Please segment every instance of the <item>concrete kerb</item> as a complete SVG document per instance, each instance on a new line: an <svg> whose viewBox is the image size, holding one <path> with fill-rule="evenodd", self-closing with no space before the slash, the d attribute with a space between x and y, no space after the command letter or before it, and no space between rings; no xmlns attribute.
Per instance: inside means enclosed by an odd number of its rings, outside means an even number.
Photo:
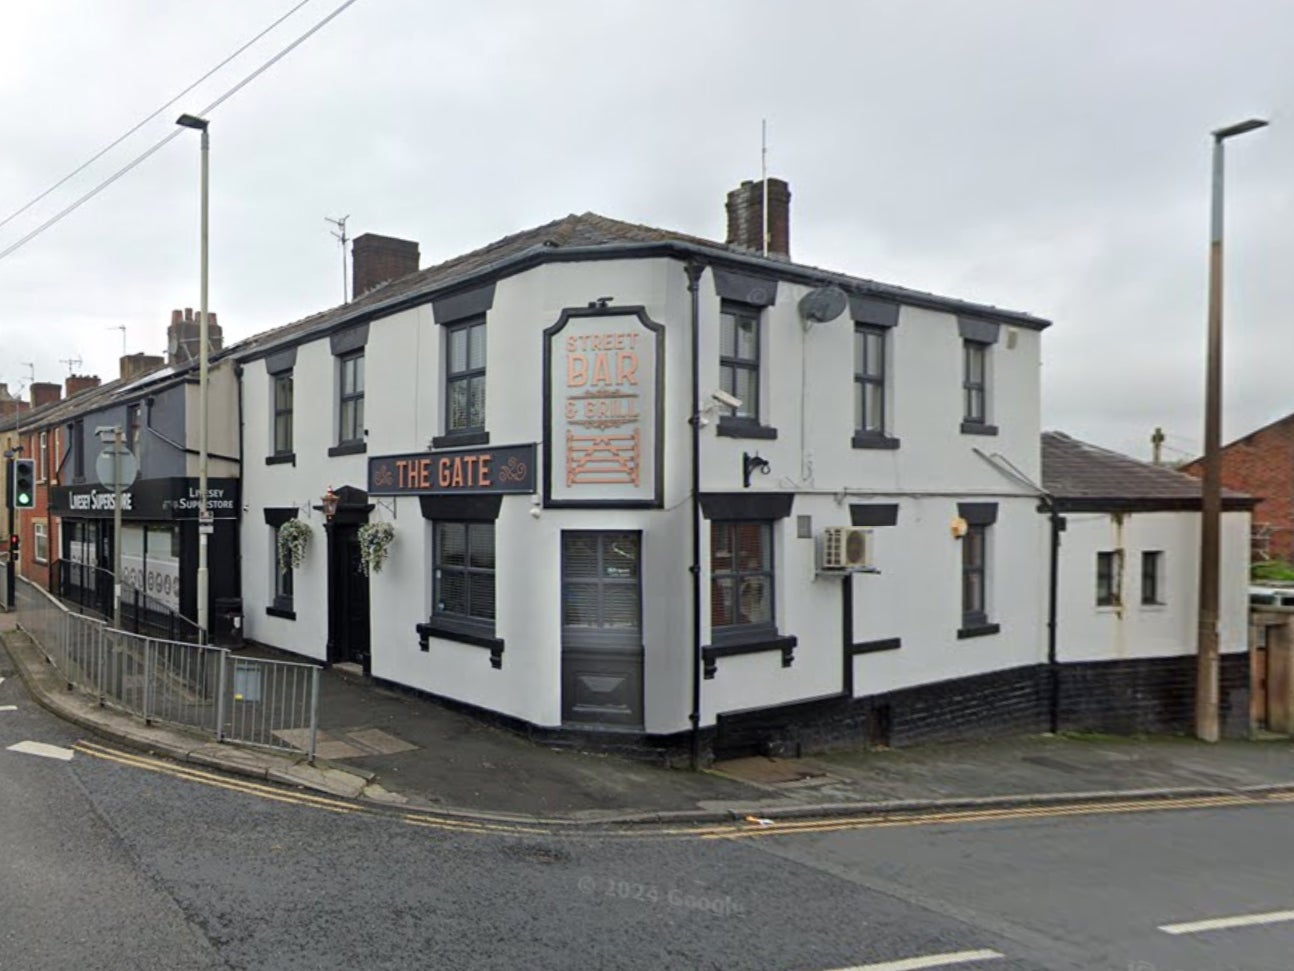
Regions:
<svg viewBox="0 0 1294 971"><path fill-rule="evenodd" d="M633 811L593 811L571 816L542 816L450 807L417 805L375 783L375 774L318 760L312 766L305 758L189 736L177 729L142 725L134 717L95 707L90 711L74 703L79 696L69 692L43 652L23 634L19 644L11 635L3 640L26 686L38 703L57 717L134 750L261 781L278 783L424 818L541 828L574 832L603 828L736 823L752 818L775 821L901 816L944 812L1062 807L1072 805L1241 796L1259 800L1266 795L1294 793L1294 782L1235 787L1173 787L866 802L778 805L757 801L681 810Z"/></svg>

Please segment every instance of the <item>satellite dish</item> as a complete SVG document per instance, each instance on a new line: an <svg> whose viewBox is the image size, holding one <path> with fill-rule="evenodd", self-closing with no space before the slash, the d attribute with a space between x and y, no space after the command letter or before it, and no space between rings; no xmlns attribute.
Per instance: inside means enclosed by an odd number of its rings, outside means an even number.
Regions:
<svg viewBox="0 0 1294 971"><path fill-rule="evenodd" d="M801 317L804 322L806 330L814 323L831 321L841 315L847 307L848 301L845 292L836 286L827 286L812 290L800 299L798 306Z"/></svg>

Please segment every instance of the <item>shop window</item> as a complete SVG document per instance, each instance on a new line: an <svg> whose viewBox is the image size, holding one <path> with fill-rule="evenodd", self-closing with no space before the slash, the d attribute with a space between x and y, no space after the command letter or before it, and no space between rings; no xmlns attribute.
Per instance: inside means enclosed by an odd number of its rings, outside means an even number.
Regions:
<svg viewBox="0 0 1294 971"><path fill-rule="evenodd" d="M635 532L563 531L562 560L562 619L563 641L566 645L593 645L623 641L628 644L641 643L640 534Z"/></svg>

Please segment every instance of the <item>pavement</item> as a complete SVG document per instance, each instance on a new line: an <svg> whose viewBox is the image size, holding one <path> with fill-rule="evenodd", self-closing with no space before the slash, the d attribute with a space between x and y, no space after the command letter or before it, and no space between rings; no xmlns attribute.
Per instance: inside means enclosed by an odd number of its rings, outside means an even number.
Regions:
<svg viewBox="0 0 1294 971"><path fill-rule="evenodd" d="M1206 744L1180 737L1038 736L892 750L847 749L800 759L750 758L718 763L704 771L672 769L608 755L550 749L422 698L375 684L359 675L329 668L321 675L319 754L313 766L299 753L229 744L99 706L94 697L70 690L36 644L15 626L13 614L0 614L0 638L33 697L54 714L110 741L180 761L332 795L442 816L573 826L727 821L751 816L769 820L981 806L995 807L1136 798L1250 794L1294 789L1294 743L1283 737Z"/></svg>

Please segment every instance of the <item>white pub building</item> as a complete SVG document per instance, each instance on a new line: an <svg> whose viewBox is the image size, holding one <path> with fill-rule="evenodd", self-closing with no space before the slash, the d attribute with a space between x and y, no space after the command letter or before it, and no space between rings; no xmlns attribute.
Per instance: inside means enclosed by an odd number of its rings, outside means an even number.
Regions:
<svg viewBox="0 0 1294 971"><path fill-rule="evenodd" d="M248 638L321 661L358 664L376 679L424 692L545 739L644 751L763 752L844 737L883 743L1034 726L1045 720L1038 672L1046 662L1047 521L1040 513L1040 336L1046 320L794 264L788 254L789 189L769 180L768 255L762 253L764 186L748 182L728 196L728 243L722 244L584 213L518 234L421 272L417 244L368 234L354 241L355 301L229 348L242 370L242 588ZM360 526L383 521L394 531L380 570L364 574ZM289 519L306 523L311 538L298 568L279 553L278 532Z"/></svg>

